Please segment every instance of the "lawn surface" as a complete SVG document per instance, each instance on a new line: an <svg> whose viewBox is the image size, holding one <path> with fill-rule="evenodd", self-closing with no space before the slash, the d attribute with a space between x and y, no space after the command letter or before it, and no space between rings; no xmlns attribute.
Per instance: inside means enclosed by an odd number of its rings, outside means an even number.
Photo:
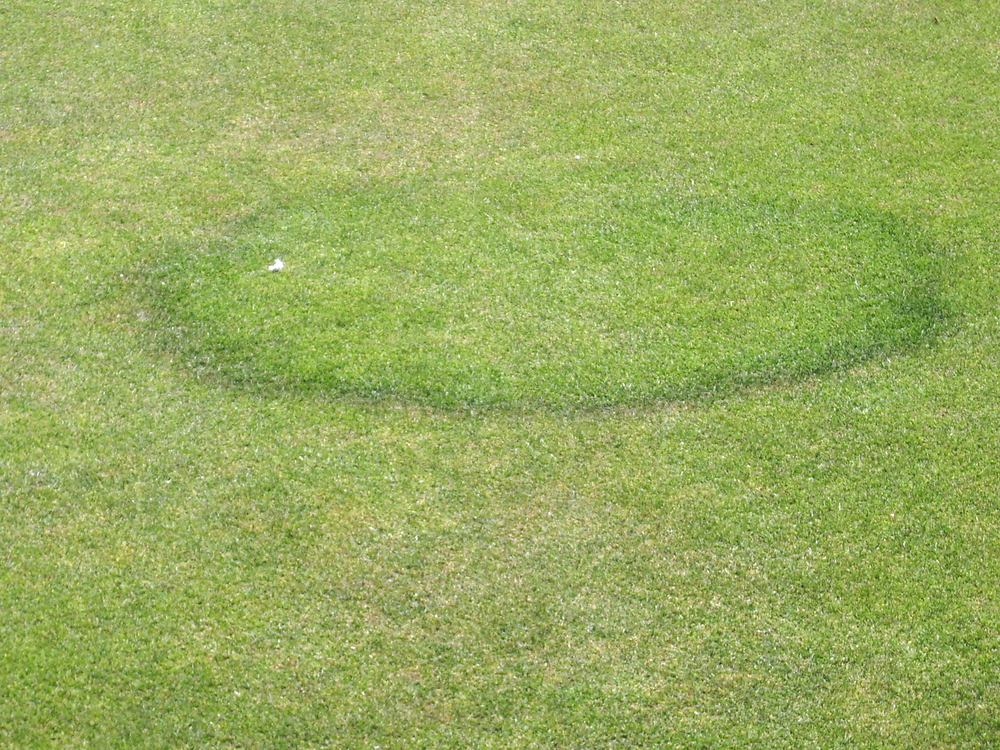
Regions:
<svg viewBox="0 0 1000 750"><path fill-rule="evenodd" d="M1000 744L1000 461L1000 324L996 262L1000 192L1000 14L989 2L778 2L198 2L0 3L0 581L0 747L674 748L988 748Z"/></svg>

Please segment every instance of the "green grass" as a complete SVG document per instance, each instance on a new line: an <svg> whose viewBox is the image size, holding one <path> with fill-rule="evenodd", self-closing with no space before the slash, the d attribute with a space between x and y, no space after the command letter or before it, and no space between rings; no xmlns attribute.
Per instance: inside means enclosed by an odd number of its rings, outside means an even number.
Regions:
<svg viewBox="0 0 1000 750"><path fill-rule="evenodd" d="M584 201L544 188L519 201L525 209L504 208L506 180L488 189L495 197L469 201L472 185L436 200L419 189L369 187L321 206L241 223L235 235L209 245L190 243L157 253L152 295L165 314L159 321L183 338L185 354L241 383L317 387L324 392L367 397L391 395L436 406L625 405L688 398L740 386L817 373L914 345L933 335L946 318L933 247L887 218L814 206L714 205L660 195L634 178L630 186L571 184ZM285 256L282 274L267 273L265 258ZM567 206L554 221L533 206Z"/></svg>
<svg viewBox="0 0 1000 750"><path fill-rule="evenodd" d="M995 273L1000 43L997 9L982 3L523 2L15 3L0 7L0 248L0 747L987 748L1000 743L997 407L1000 403Z"/></svg>

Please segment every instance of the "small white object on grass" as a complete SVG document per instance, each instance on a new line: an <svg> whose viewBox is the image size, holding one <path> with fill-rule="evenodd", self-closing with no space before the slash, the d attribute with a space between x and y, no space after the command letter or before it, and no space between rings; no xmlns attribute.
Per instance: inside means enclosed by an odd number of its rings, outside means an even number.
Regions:
<svg viewBox="0 0 1000 750"><path fill-rule="evenodd" d="M269 271L280 271L283 269L284 265L283 261L279 258L277 258L272 265L271 264L268 268Z"/></svg>

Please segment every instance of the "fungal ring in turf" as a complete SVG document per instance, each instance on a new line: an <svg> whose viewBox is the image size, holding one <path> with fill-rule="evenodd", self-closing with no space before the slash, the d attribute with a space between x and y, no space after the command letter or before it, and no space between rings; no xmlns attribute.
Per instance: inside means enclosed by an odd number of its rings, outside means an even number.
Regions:
<svg viewBox="0 0 1000 750"><path fill-rule="evenodd" d="M609 239L577 215L520 217L505 223L493 215L472 216L461 226L414 235L412 215L430 215L436 208L387 187L343 196L341 205L292 209L257 219L253 235L235 233L205 253L180 248L160 298L174 325L186 331L187 354L214 365L221 376L244 385L319 389L342 395L386 395L438 406L596 406L692 398L776 379L795 379L911 345L931 333L943 315L936 289L934 248L916 232L887 216L857 209L779 201L726 203L707 199L668 204L651 189L626 213L604 217L621 229ZM294 276L281 285L268 284L250 271L263 248L280 244L302 247ZM463 208L461 195L438 197Z"/></svg>

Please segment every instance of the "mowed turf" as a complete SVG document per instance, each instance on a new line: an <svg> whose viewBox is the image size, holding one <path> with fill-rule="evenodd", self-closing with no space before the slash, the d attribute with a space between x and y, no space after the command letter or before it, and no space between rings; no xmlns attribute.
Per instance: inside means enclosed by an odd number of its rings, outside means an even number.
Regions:
<svg viewBox="0 0 1000 750"><path fill-rule="evenodd" d="M1000 203L1000 16L989 3L783 2L192 2L12 2L0 8L0 739L4 747L691 748L985 748L1000 745L1000 556L999 339L996 206Z"/></svg>
<svg viewBox="0 0 1000 750"><path fill-rule="evenodd" d="M177 331L186 357L243 385L305 386L356 397L394 396L428 405L598 406L682 399L849 366L875 354L901 350L931 336L948 315L940 290L940 251L924 225L851 196L825 195L821 176L808 192L768 168L778 152L752 123L774 130L788 123L756 100L775 94L824 139L833 120L837 138L858 106L851 100L858 69L843 70L834 48L812 56L837 65L826 80L801 80L774 66L781 51L765 44L767 25L736 11L732 20L755 42L727 44L706 61L686 52L698 37L679 33L674 20L683 8L514 9L472 5L437 11L386 26L387 51L355 54L362 24L349 11L301 16L286 40L311 59L280 89L227 72L224 80L270 102L265 119L247 118L227 137L225 160L259 159L258 176L267 192L209 238L170 240L150 253L153 303L165 313L158 325ZM714 117L702 91L708 62L731 101L723 117ZM705 156L718 163L718 179L689 178L689 160ZM261 65L239 48L220 54L239 70L237 62ZM739 75L744 55L762 67L750 80ZM288 264L280 278L263 272L277 256ZM751 185L733 174L756 169ZM210 154L202 163L231 171Z"/></svg>
<svg viewBox="0 0 1000 750"><path fill-rule="evenodd" d="M637 178L626 184L599 182L607 176L582 168L527 191L519 178L439 187L427 184L336 186L318 192L326 202L244 222L222 240L173 248L159 256L152 292L183 343L185 355L243 385L319 388L323 392L365 397L393 396L435 406L605 406L690 398L783 378L792 379L848 366L873 355L902 350L934 335L946 318L934 248L922 237L886 217L813 205L739 204L677 196ZM267 273L271 255L283 257L282 273Z"/></svg>

